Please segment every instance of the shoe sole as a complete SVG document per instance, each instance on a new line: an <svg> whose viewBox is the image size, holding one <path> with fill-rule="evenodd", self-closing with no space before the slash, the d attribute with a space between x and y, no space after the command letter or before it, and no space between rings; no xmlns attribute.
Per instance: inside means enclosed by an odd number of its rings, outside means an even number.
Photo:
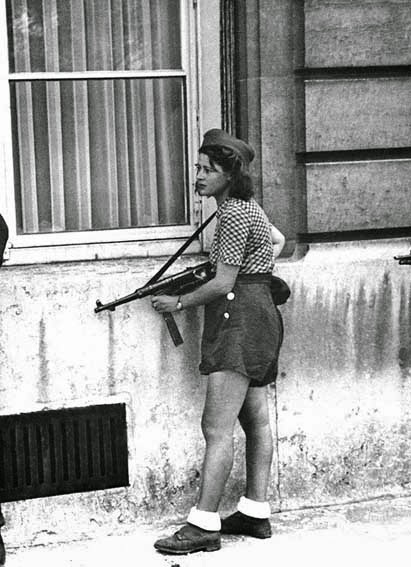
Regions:
<svg viewBox="0 0 411 567"><path fill-rule="evenodd" d="M272 533L262 534L253 534L248 532L234 531L223 531L222 529L221 534L224 535L239 535L257 538L258 539L265 539L270 538L272 537Z"/></svg>
<svg viewBox="0 0 411 567"><path fill-rule="evenodd" d="M202 551L207 552L211 552L216 551L221 549L221 544L212 545L204 546L189 550L176 550L155 546L155 549L159 552L164 554L175 555L185 555L193 553Z"/></svg>

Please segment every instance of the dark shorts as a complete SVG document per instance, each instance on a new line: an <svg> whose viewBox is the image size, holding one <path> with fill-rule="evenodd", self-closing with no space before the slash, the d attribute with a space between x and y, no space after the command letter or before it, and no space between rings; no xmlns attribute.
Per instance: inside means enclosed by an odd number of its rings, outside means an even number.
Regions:
<svg viewBox="0 0 411 567"><path fill-rule="evenodd" d="M270 276L263 274L238 276L234 289L234 299L229 300L227 296L223 296L206 305L205 310L204 328L202 340L200 372L207 375L214 372L225 370L231 370L247 376L250 380L250 386L255 387L264 386L276 380L278 368L278 357L283 338L283 327L280 313L273 302L270 291Z"/></svg>

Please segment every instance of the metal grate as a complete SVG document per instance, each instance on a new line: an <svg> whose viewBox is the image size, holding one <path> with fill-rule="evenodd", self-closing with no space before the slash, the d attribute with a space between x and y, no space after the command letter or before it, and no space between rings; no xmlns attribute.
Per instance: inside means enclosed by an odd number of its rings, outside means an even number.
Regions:
<svg viewBox="0 0 411 567"><path fill-rule="evenodd" d="M110 404L75 408L71 408L14 415L0 416L0 502L42 497L84 491L89 491L129 485L126 414L124 404Z"/></svg>

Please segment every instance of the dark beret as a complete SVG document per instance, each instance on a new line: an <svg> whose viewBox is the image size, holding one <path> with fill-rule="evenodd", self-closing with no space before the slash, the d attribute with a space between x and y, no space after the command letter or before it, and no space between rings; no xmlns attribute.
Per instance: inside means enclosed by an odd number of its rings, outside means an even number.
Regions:
<svg viewBox="0 0 411 567"><path fill-rule="evenodd" d="M207 131L204 136L204 138L200 149L207 146L222 146L232 150L239 154L245 164L248 166L250 162L254 159L255 153L253 148L249 144L242 140L231 135L223 130L215 128Z"/></svg>

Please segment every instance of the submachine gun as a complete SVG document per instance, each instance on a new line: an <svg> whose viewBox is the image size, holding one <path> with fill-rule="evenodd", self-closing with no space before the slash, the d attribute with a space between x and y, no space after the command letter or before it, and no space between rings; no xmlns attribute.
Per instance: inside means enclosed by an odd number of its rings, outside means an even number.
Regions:
<svg viewBox="0 0 411 567"><path fill-rule="evenodd" d="M399 264L402 265L411 265L411 249L409 255L395 256L394 255L394 259L399 261Z"/></svg>
<svg viewBox="0 0 411 567"><path fill-rule="evenodd" d="M214 277L210 262L205 262L195 266L187 268L185 270L156 281L155 283L149 284L137 289L132 293L105 304L98 300L96 301L95 314L105 310L113 311L119 306L126 303L149 296L162 294L171 295L180 295L193 290ZM172 313L162 313L164 319L167 325L168 330L175 346L182 344L183 340L174 319Z"/></svg>
<svg viewBox="0 0 411 567"><path fill-rule="evenodd" d="M167 261L147 283L145 286L137 289L132 293L105 304L98 300L96 301L95 314L105 310L114 311L117 306L152 295L158 295L162 294L171 295L180 295L188 292L205 283L214 277L214 273L209 262L205 262L189 268L170 276L160 279L166 271L184 251L197 237L211 221L217 212L213 212L204 222L183 244ZM169 332L175 346L182 344L183 340L172 314L165 311L162 315L166 323Z"/></svg>

